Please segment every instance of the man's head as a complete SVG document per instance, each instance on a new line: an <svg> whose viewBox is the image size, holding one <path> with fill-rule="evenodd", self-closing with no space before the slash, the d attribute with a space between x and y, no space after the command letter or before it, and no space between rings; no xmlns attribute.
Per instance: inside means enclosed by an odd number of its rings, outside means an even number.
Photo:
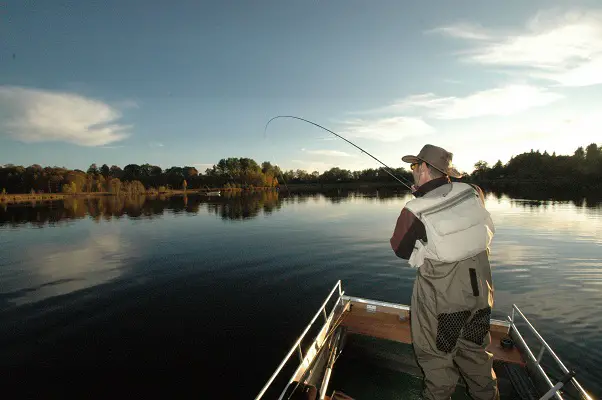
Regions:
<svg viewBox="0 0 602 400"><path fill-rule="evenodd" d="M445 176L458 177L462 176L452 165L453 154L440 147L426 144L416 156L408 155L403 157L402 161L410 163L410 165L416 186L420 186L431 180Z"/></svg>

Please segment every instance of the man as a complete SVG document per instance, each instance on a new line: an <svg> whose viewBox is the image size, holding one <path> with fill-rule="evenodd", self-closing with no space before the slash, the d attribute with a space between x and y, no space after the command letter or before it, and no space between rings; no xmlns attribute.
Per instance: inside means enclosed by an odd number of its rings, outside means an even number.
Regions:
<svg viewBox="0 0 602 400"><path fill-rule="evenodd" d="M490 243L495 231L492 220L484 205L483 194L479 187L449 180L461 176L452 166L452 154L442 148L426 144L417 156L406 156L401 159L410 164L415 184L412 189L416 197L406 204L398 218L390 243L397 257L409 260L410 265L418 269L411 302L411 329L413 345L417 360L424 373L424 386L423 397L427 399L449 399L454 392L460 373L466 382L472 399L499 399L497 380L493 367L493 355L485 350L491 339L489 331L491 310L493 304L493 287L488 256Z"/></svg>

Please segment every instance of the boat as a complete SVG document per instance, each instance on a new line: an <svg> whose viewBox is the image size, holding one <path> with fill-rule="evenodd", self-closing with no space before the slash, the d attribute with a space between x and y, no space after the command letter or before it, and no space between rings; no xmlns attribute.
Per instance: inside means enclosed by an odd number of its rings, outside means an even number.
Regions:
<svg viewBox="0 0 602 400"><path fill-rule="evenodd" d="M221 191L217 190L219 191L202 191L198 192L202 195L209 196L219 196L221 195Z"/></svg>
<svg viewBox="0 0 602 400"><path fill-rule="evenodd" d="M255 399L349 400L354 399L420 399L422 389L422 372L414 358L410 332L410 306L355 297L346 295L339 280ZM494 355L494 367L498 380L500 399L592 399L575 377L575 373L564 364L519 308L514 304L507 320L491 320L491 344L486 349ZM460 378L453 399L469 398L464 383Z"/></svg>

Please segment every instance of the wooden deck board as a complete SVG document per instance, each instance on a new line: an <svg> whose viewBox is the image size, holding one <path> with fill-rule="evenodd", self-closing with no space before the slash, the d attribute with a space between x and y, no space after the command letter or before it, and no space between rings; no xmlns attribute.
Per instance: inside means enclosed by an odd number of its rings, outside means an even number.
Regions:
<svg viewBox="0 0 602 400"><path fill-rule="evenodd" d="M356 303L352 303L352 307L342 321L342 325L348 328L349 333L357 334L395 341L410 344L412 343L409 315L407 311L378 306L376 311L372 312L367 310L365 304ZM493 354L495 359L511 363L519 364L524 366L525 362L517 348L515 347L509 350L503 349L500 344L500 339L506 335L507 328L503 326L491 324L491 344L486 349ZM400 318L402 315L404 319Z"/></svg>

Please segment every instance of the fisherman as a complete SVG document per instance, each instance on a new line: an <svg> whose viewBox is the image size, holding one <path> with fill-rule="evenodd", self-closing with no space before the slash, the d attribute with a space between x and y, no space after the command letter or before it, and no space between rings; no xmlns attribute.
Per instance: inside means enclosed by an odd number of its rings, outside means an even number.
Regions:
<svg viewBox="0 0 602 400"><path fill-rule="evenodd" d="M406 204L397 220L390 243L397 257L409 260L411 267L418 268L411 301L411 334L416 358L424 373L423 398L428 399L449 399L455 390L460 373L466 382L472 398L482 400L499 399L496 374L493 369L493 355L485 350L490 342L490 318L494 295L489 258L489 246L495 231L490 215L485 208L483 192L477 186L451 181L449 177L458 178L462 176L452 165L452 153L427 143L416 156L403 156L402 161L409 163L415 184L412 188L415 197Z"/></svg>

